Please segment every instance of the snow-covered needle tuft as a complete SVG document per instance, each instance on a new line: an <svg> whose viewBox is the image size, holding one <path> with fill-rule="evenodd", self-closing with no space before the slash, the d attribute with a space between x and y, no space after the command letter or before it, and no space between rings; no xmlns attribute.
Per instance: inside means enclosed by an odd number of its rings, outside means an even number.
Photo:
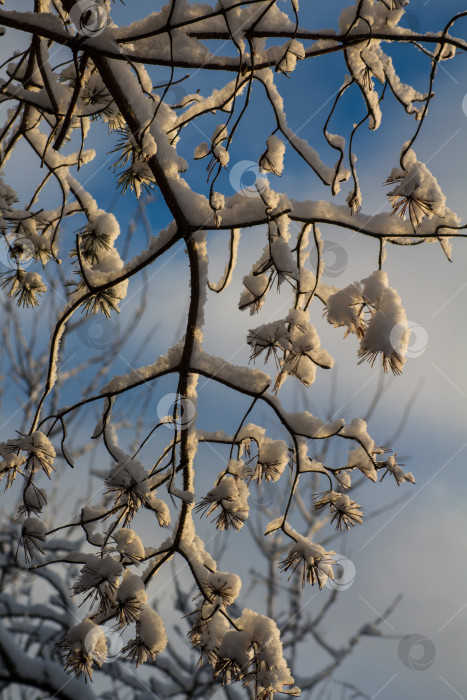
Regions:
<svg viewBox="0 0 467 700"><path fill-rule="evenodd" d="M123 653L127 653L127 657L131 662L135 662L137 667L149 659L154 660L156 656L163 652L167 644L167 636L162 618L151 608L145 606L141 611L136 624L137 637L129 642L122 650Z"/></svg>
<svg viewBox="0 0 467 700"><path fill-rule="evenodd" d="M398 213L401 218L405 218L407 213L414 232L420 227L424 218L430 219L434 216L444 218L446 198L442 192L435 178L424 164L417 160L414 150L409 150L404 156L404 169L394 168L384 184L392 184L396 186L387 194L393 208L393 214Z"/></svg>
<svg viewBox="0 0 467 700"><path fill-rule="evenodd" d="M35 557L38 552L44 556L44 552L41 546L45 541L45 537L46 529L44 523L35 517L29 517L22 523L21 534L21 541L23 545L25 558L27 563L31 562Z"/></svg>
<svg viewBox="0 0 467 700"><path fill-rule="evenodd" d="M123 569L121 563L117 561L110 555L106 555L102 557L95 555L88 555L86 564L82 567L80 575L74 586L73 591L76 594L87 593L81 604L91 598L91 606L98 602L101 611L106 611L113 605L120 577Z"/></svg>
<svg viewBox="0 0 467 700"><path fill-rule="evenodd" d="M306 581L312 585L318 583L319 588L322 589L328 579L334 579L334 574L332 566L335 562L330 556L336 553L332 551L327 551L320 545L312 542L299 535L296 542L292 546L286 558L279 564L279 568L284 571L291 569L291 577L297 569L301 569L302 573L302 586L304 586Z"/></svg>
<svg viewBox="0 0 467 700"><path fill-rule="evenodd" d="M65 654L65 670L70 674L74 674L77 679L84 675L85 681L92 680L93 664L94 662L99 669L107 658L107 641L103 629L87 617L81 622L70 629L63 640L57 644L58 651Z"/></svg>
<svg viewBox="0 0 467 700"><path fill-rule="evenodd" d="M4 272L0 274L0 287L7 290L8 296L14 298L19 306L30 308L40 305L38 297L44 294L48 290L39 274L35 272L27 272L19 268L15 271L10 273Z"/></svg>
<svg viewBox="0 0 467 700"><path fill-rule="evenodd" d="M230 476L225 476L219 484L209 491L207 495L196 505L195 510L207 516L219 508L221 512L214 518L217 528L222 531L231 528L238 531L243 527L244 523L248 516L249 508L247 501L249 493L248 488L243 481Z"/></svg>
<svg viewBox="0 0 467 700"><path fill-rule="evenodd" d="M235 601L239 594L241 586L241 580L239 575L221 572L209 572L205 578L203 586L204 590L211 602L229 606Z"/></svg>
<svg viewBox="0 0 467 700"><path fill-rule="evenodd" d="M138 566L145 553L144 547L140 537L132 529L126 528L122 528L113 534L112 536L116 543L116 549L120 554L124 563L131 563Z"/></svg>
<svg viewBox="0 0 467 700"><path fill-rule="evenodd" d="M140 614L147 602L148 598L145 586L141 578L125 569L122 581L119 586L115 600L115 604L111 610L111 614L117 617L119 622L120 626L125 626L139 619Z"/></svg>
<svg viewBox="0 0 467 700"><path fill-rule="evenodd" d="M148 474L139 461L124 458L117 463L110 472L105 482L108 492L114 494L115 505L120 507L125 515L124 520L125 525L129 524L141 506L148 508L152 508L152 494L149 487L148 480Z"/></svg>
<svg viewBox="0 0 467 700"><path fill-rule="evenodd" d="M336 522L336 529L340 530L347 529L363 522L363 514L360 506L347 495L330 490L315 499L315 509L319 510L329 505L332 516L331 523Z"/></svg>

